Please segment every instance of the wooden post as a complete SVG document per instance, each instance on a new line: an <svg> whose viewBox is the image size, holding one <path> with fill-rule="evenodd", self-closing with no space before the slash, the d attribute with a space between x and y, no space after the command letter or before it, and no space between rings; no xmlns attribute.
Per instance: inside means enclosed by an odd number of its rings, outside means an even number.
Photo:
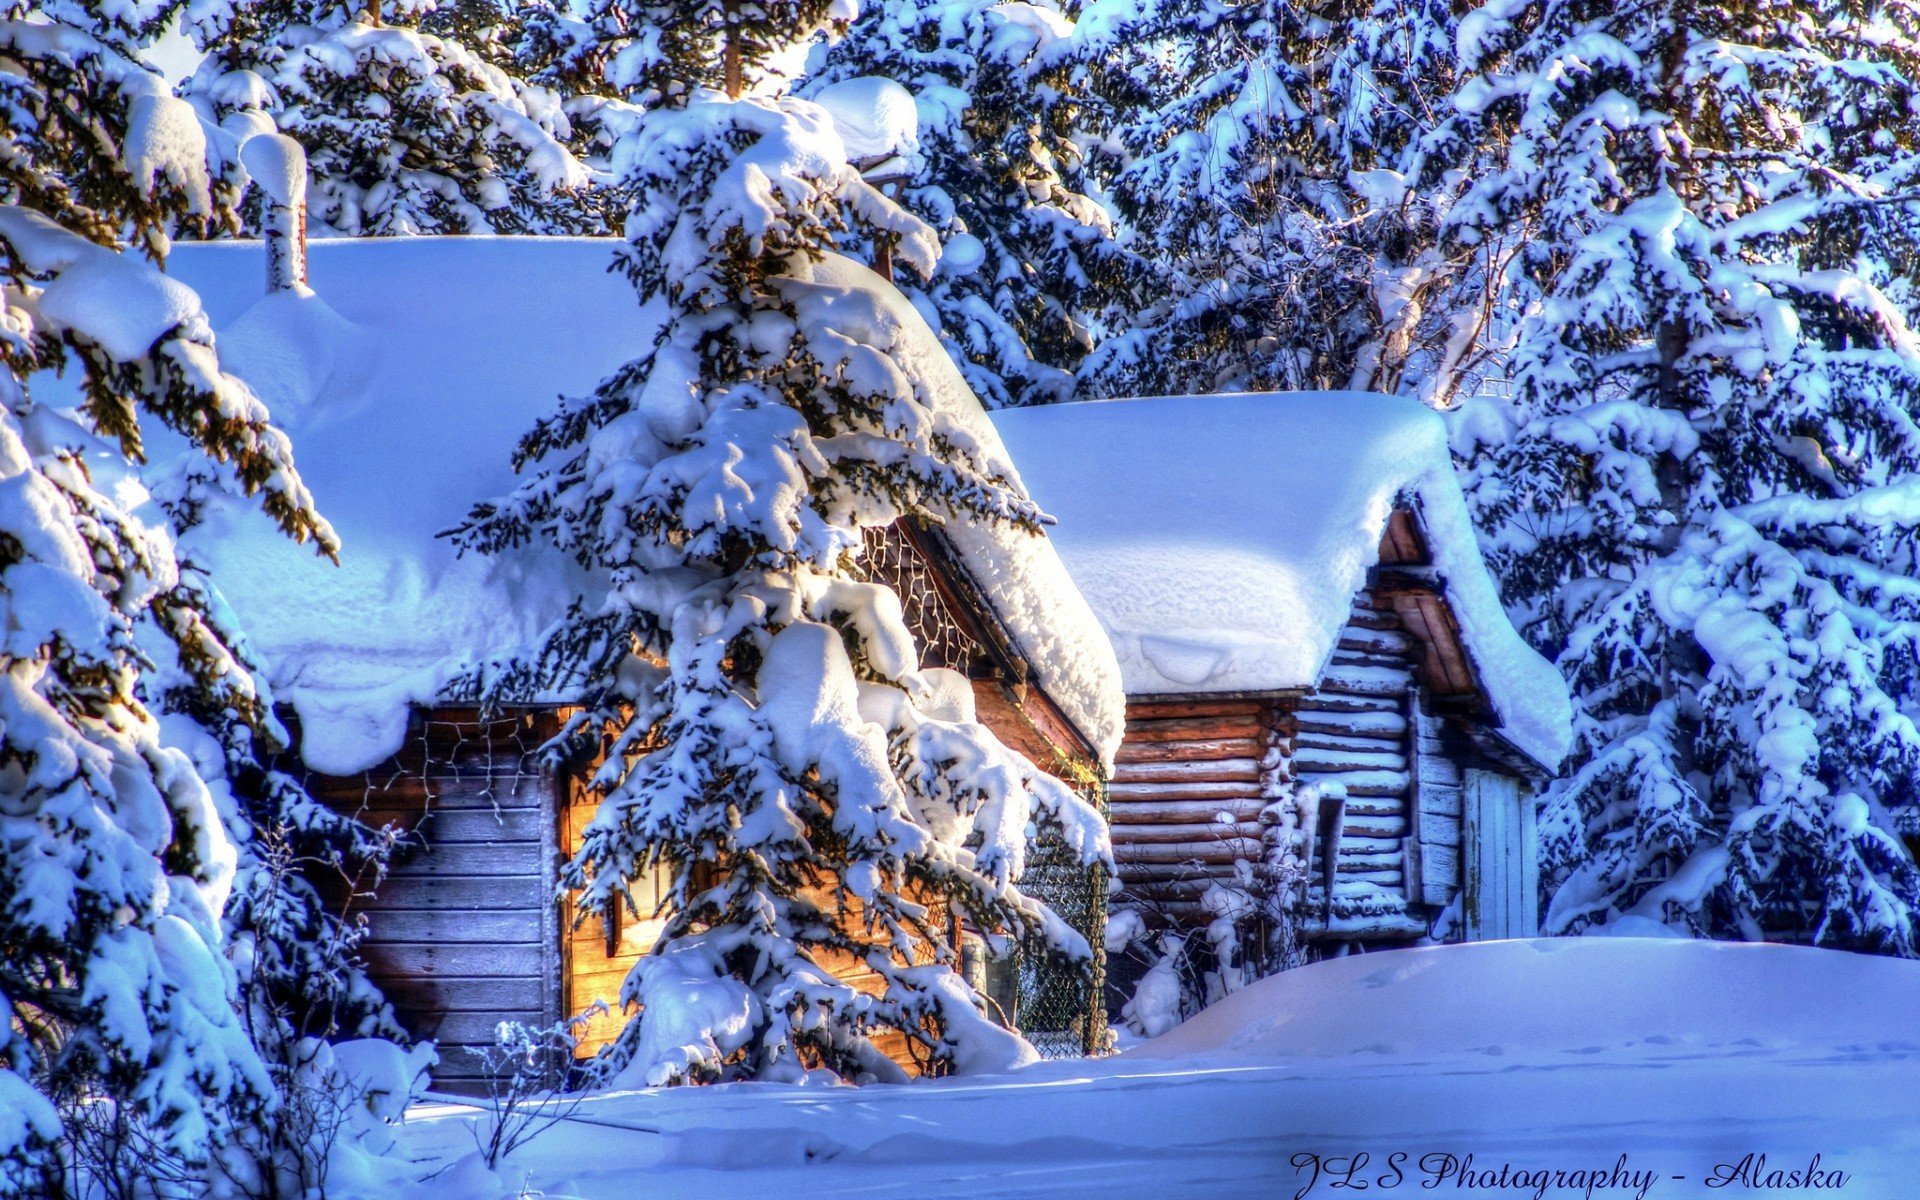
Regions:
<svg viewBox="0 0 1920 1200"><path fill-rule="evenodd" d="M1405 741L1409 783L1405 803L1407 829L1403 842L1403 867L1406 895L1410 903L1424 903L1426 899L1426 866L1422 850L1422 805L1421 800L1423 760L1420 693L1420 685L1416 682L1409 687L1403 709L1406 719Z"/></svg>
<svg viewBox="0 0 1920 1200"><path fill-rule="evenodd" d="M270 293L304 287L308 284L306 244L306 206L304 202L294 205L268 204L264 231L267 256L267 289Z"/></svg>
<svg viewBox="0 0 1920 1200"><path fill-rule="evenodd" d="M893 251L896 239L894 235L882 231L875 234L873 259L871 266L873 271L889 282L894 282ZM883 195L897 202L901 185L901 178L896 176L869 179Z"/></svg>
<svg viewBox="0 0 1920 1200"><path fill-rule="evenodd" d="M1530 938L1539 936L1539 852L1537 836L1538 797L1532 784L1524 780L1515 780L1519 808L1518 813L1520 835L1517 842L1519 893L1517 900L1515 937Z"/></svg>

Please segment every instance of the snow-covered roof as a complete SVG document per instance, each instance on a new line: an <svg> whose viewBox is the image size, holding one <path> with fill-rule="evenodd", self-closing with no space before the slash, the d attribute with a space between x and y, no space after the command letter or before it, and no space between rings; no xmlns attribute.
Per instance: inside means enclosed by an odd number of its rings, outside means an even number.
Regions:
<svg viewBox="0 0 1920 1200"><path fill-rule="evenodd" d="M1378 554L1389 517L1402 496L1414 499L1467 650L1509 743L1550 768L1563 757L1570 737L1568 694L1559 672L1524 643L1507 618L1479 553L1439 415L1414 401L1374 394L1328 393L1226 395L1086 402L1001 411L993 417L1040 506L1058 519L1052 538L1113 641L1130 696L1309 689L1319 679Z"/></svg>
<svg viewBox="0 0 1920 1200"><path fill-rule="evenodd" d="M588 581L570 559L537 547L504 558L460 557L439 533L461 520L473 503L511 488L510 455L519 437L564 394L581 395L649 344L659 318L641 309L629 282L608 270L613 242L593 239L453 237L317 240L309 248L312 295L264 294L265 262L257 241L176 246L168 271L201 294L225 366L249 381L292 437L301 473L343 544L338 568L288 541L248 507L214 511L183 547L207 566L266 665L279 699L292 703L302 720L304 757L317 770L343 774L366 768L400 748L410 705L433 703L468 661L530 645ZM953 531L951 541L1035 669L1037 680L1106 757L1118 743L1123 709L1118 668L1096 622L1046 541L1012 533ZM915 362L931 394L997 446L990 423L924 322L889 288ZM851 287L888 287L865 269L843 260L824 264L815 276Z"/></svg>
<svg viewBox="0 0 1920 1200"><path fill-rule="evenodd" d="M957 524L943 528L943 535L1034 671L1035 680L1090 742L1109 769L1124 732L1124 690L1120 666L1097 618L1049 539L1004 527ZM831 256L811 269L814 283L878 292L883 314L898 324L892 342L896 364L912 379L930 407L957 420L1014 484L1022 486L1020 474L989 417L933 331L901 292L864 266L840 256Z"/></svg>

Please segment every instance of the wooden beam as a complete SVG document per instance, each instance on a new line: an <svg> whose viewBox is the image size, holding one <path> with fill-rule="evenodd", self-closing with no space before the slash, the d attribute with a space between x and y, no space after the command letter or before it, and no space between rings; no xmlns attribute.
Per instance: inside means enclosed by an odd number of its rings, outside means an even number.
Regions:
<svg viewBox="0 0 1920 1200"><path fill-rule="evenodd" d="M1254 739L1239 738L1156 743L1124 742L1116 756L1116 773L1120 764L1160 764L1190 762L1240 760L1259 756L1261 747Z"/></svg>
<svg viewBox="0 0 1920 1200"><path fill-rule="evenodd" d="M1267 732L1268 722L1260 711L1235 710L1226 713L1210 714L1185 714L1179 717L1145 719L1129 711L1126 732L1127 742L1137 743L1223 739L1259 739Z"/></svg>

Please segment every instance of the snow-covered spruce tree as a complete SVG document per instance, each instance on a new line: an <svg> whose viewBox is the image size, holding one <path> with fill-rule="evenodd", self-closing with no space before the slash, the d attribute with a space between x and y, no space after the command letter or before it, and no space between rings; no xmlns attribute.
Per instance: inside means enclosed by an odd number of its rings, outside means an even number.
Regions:
<svg viewBox="0 0 1920 1200"><path fill-rule="evenodd" d="M654 348L534 429L518 453L530 477L511 496L479 508L461 535L464 546L491 551L533 539L553 541L607 580L548 634L540 653L484 680L485 696L508 701L534 691L580 693L586 707L555 746L608 736L604 763L590 781L602 801L563 882L581 890L584 913L632 904L627 885L658 864L671 872L662 938L621 991L638 1013L594 1067L603 1082L789 1078L816 1068L850 1079L898 1077L872 1036L897 1030L932 1071L960 1070L1032 1051L987 1020L953 960L950 919L1021 940L1031 951L1090 963L1087 942L1019 888L1029 823L1057 832L1091 864L1107 855L1099 814L974 721L969 684L955 673L922 669L896 595L857 576L864 530L910 516L936 522L1001 522L1036 532L1041 515L955 417L936 408L905 340L912 317L871 273L828 254L843 219L892 234L901 259L925 273L937 251L932 232L858 178L823 112L808 102L744 93L770 84L762 64L820 26L824 2L686 7L691 22L750 12L760 24L708 40L666 27L659 45L688 47L647 68L666 97L622 151L634 197L624 263L644 299L665 304L666 321ZM833 974L834 964L861 964L884 984L868 995Z"/></svg>
<svg viewBox="0 0 1920 1200"><path fill-rule="evenodd" d="M432 0L194 0L192 29L208 56L187 83L185 93L209 115L235 128L256 128L265 115L304 146L311 178L309 217L316 227L348 235L463 233L607 233L619 202L582 158L561 96L514 73L511 32L464 5L442 17Z"/></svg>
<svg viewBox="0 0 1920 1200"><path fill-rule="evenodd" d="M1153 281L1125 326L1115 329L1081 370L1081 390L1094 395L1133 395L1257 388L1351 388L1444 394L1460 366L1455 311L1475 299L1461 294L1462 266L1441 256L1436 238L1452 176L1422 152L1421 135L1437 124L1452 82L1454 9L1448 0L1159 0L1094 0L1081 11L1072 53L1101 102L1090 111L1107 136L1095 166L1106 175L1131 248L1154 263Z"/></svg>
<svg viewBox="0 0 1920 1200"><path fill-rule="evenodd" d="M121 6L74 2L0 6L0 130L10 151L0 161L0 595L7 613L0 709L0 952L0 1196L56 1197L84 1187L87 1172L130 1188L169 1183L192 1190L215 1168L237 1169L235 1133L275 1128L282 1107L275 1070L255 1039L223 929L258 851L253 826L301 819L303 806L283 789L244 809L233 796L250 788L207 748L210 731L251 729L258 753L271 753L277 731L255 674L237 657L204 583L178 565L164 519L142 500L142 422L165 424L225 485L254 494L287 533L331 552L334 541L293 471L289 446L244 384L219 369L205 318L192 294L137 255L164 253L171 230L202 232L229 219L239 186L230 166L210 163L208 130L135 55L176 12L172 5L144 10L135 25ZM43 406L29 389L61 370L81 402L71 412ZM292 952L292 933L241 959Z"/></svg>
<svg viewBox="0 0 1920 1200"><path fill-rule="evenodd" d="M540 99L541 122L556 128L572 153L588 166L593 175L592 209L609 232L617 231L618 219L628 205L614 186L608 164L612 148L637 119L641 107L622 99L606 76L604 54L589 22L565 0L443 0L420 18L421 31L468 48L516 80L524 81ZM548 108L557 97L565 121L552 119Z"/></svg>
<svg viewBox="0 0 1920 1200"><path fill-rule="evenodd" d="M399 837L395 830L370 827L319 802L283 764L293 738L278 718L264 670L209 576L189 559L182 558L166 612L175 636L154 642L150 653L163 683L152 689L171 739L191 754L200 773L223 799L222 809L239 852L235 880L224 916L229 949L259 1042L278 1039L382 1037L405 1040L384 998L367 977L357 954L363 928L332 910L315 887L316 874L345 880L356 891L371 890L384 876ZM155 490L175 534L184 534L196 525L215 472L204 459L186 460L181 477L163 481Z"/></svg>
<svg viewBox="0 0 1920 1200"><path fill-rule="evenodd" d="M1486 247L1519 228L1521 250L1499 276L1513 310L1521 313L1510 403L1476 400L1463 415L1461 449L1474 460L1473 493L1493 527L1493 560L1537 644L1559 657L1576 693L1576 746L1567 777L1550 789L1545 810L1547 929L1573 933L1632 915L1711 937L1787 939L1902 954L1915 952L1920 878L1889 829L1890 812L1920 797L1916 528L1920 526L1920 344L1886 290L1910 276L1920 233L1916 5L1743 0L1705 6L1677 0L1498 0L1463 20L1459 139L1494 151L1455 213L1454 237Z"/></svg>
<svg viewBox="0 0 1920 1200"><path fill-rule="evenodd" d="M917 99L917 153L899 194L901 204L936 230L944 247L938 270L923 286L903 285L944 335L970 385L990 408L1067 399L1074 371L1087 353L1101 312L1138 288L1139 265L1119 248L1105 207L1088 195L1081 153L1074 141L1076 75L1062 53L1072 26L1051 4L1011 5L992 0L903 0L866 6L843 38L819 49L803 93L828 101L851 88L850 105L866 99L855 80L885 77L905 87Z"/></svg>
<svg viewBox="0 0 1920 1200"><path fill-rule="evenodd" d="M322 873L349 880L356 891L377 886L395 847L393 830L375 830L316 801L297 780L273 764L291 741L275 715L262 672L209 579L185 560L160 618L179 636L142 639L156 667L162 735L192 758L227 825L237 853L234 875L222 917L226 957L235 970L239 1011L272 1085L272 1109L239 1125L211 1167L223 1191L253 1200L304 1200L323 1191L333 1142L350 1135L350 1108L362 1100L334 1061L329 1043L358 1038L408 1040L358 955L364 923L347 921L324 901L313 879ZM167 505L177 530L193 523L180 505Z"/></svg>

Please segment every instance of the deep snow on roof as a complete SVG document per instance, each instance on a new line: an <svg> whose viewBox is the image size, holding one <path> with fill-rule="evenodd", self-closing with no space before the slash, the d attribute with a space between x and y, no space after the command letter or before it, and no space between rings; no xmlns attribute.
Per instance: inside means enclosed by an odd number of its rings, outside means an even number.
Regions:
<svg viewBox="0 0 1920 1200"><path fill-rule="evenodd" d="M1036 681L1067 715L1109 768L1123 736L1125 695L1119 664L1094 612L1072 578L1049 537L997 526L954 524L943 529L944 536L1034 670ZM894 360L911 379L925 404L957 421L1014 486L1024 488L1016 459L1010 460L1000 435L934 332L902 293L864 266L835 254L810 269L814 283L879 292L883 314L897 324L891 334Z"/></svg>
<svg viewBox="0 0 1920 1200"><path fill-rule="evenodd" d="M1085 402L997 412L993 418L1038 503L1058 520L1053 541L1113 641L1130 696L1308 689L1318 680L1377 555L1388 518L1400 497L1415 499L1464 640L1510 743L1550 768L1563 757L1570 737L1567 690L1558 672L1523 642L1505 615L1474 538L1439 416L1415 401L1373 393L1242 394Z"/></svg>
<svg viewBox="0 0 1920 1200"><path fill-rule="evenodd" d="M293 440L300 474L343 541L338 568L280 537L251 506L222 506L184 540L183 549L205 563L265 664L279 699L292 704L302 720L302 754L316 770L347 774L370 766L400 748L411 705L432 703L469 658L531 645L586 580L569 558L537 547L503 559L461 556L438 533L459 522L474 502L508 491L514 481L509 458L518 438L564 394L588 393L607 372L643 351L655 327L624 277L608 274L613 243L583 239L419 239L314 240L309 248L312 295L264 294L265 265L258 241L179 245L169 258L168 271L198 291L214 325L223 364L251 384Z"/></svg>
<svg viewBox="0 0 1920 1200"><path fill-rule="evenodd" d="M286 540L248 506L217 509L183 548L205 563L266 665L275 690L302 718L304 758L317 770L346 774L370 766L400 748L411 705L433 703L469 662L531 645L591 581L566 557L538 546L498 558L458 556L439 533L460 521L474 503L512 488L510 455L518 439L564 395L589 394L605 374L642 353L659 325L622 276L608 273L614 241L558 238L451 237L317 240L310 245L311 295L264 295L265 264L257 241L179 245L169 259L169 272L198 291L215 328L224 366L249 381L292 439L302 475L343 542L338 568ZM955 546L990 596L1047 691L1107 756L1117 743L1123 715L1118 669L1094 618L1044 538L955 530ZM925 323L894 293L915 373L939 403L992 440L992 427ZM886 286L865 269L840 259L822 265L815 277L843 287Z"/></svg>

